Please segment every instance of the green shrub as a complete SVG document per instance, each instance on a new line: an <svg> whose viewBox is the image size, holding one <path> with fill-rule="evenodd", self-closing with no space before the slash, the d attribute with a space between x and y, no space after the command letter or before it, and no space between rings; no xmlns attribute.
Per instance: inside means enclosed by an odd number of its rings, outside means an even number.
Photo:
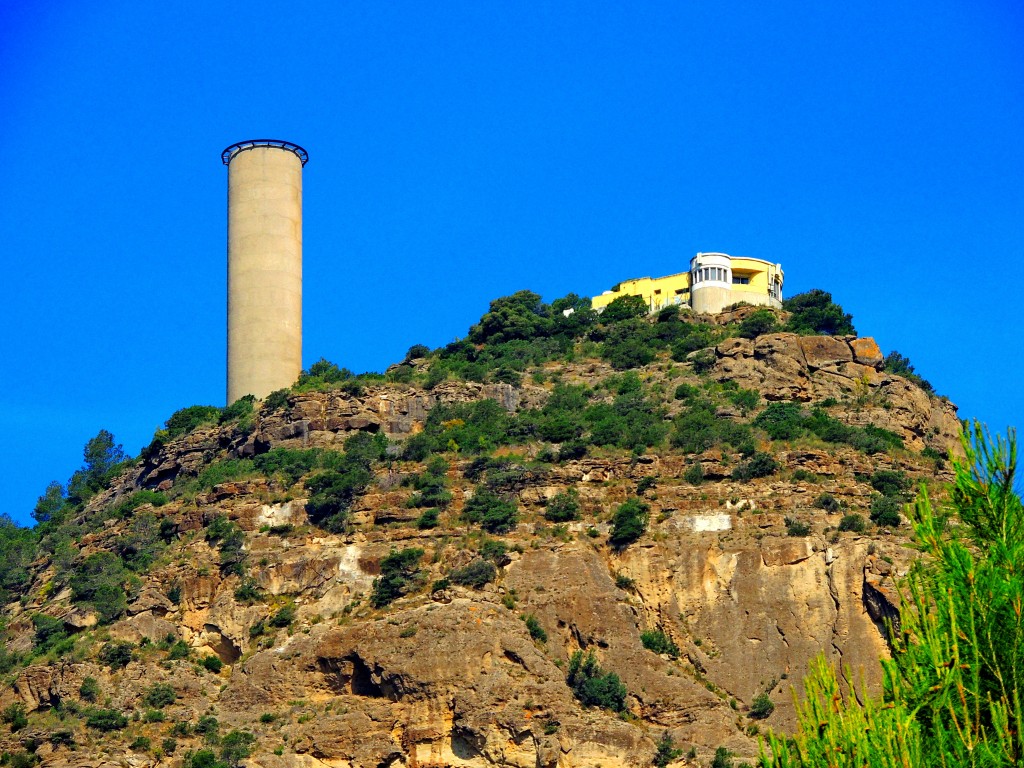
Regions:
<svg viewBox="0 0 1024 768"><path fill-rule="evenodd" d="M33 768L40 763L40 758L38 754L27 750L20 752L5 752L0 755L0 761L11 768Z"/></svg>
<svg viewBox="0 0 1024 768"><path fill-rule="evenodd" d="M219 729L219 722L213 715L205 715L199 718L193 729L196 734L203 735L209 741L215 740Z"/></svg>
<svg viewBox="0 0 1024 768"><path fill-rule="evenodd" d="M79 690L79 694L82 700L91 703L96 701L101 692L100 686L95 678L87 675L82 681Z"/></svg>
<svg viewBox="0 0 1024 768"><path fill-rule="evenodd" d="M282 410L287 408L289 404L290 392L288 389L278 389L267 395L263 402L265 410L272 412Z"/></svg>
<svg viewBox="0 0 1024 768"><path fill-rule="evenodd" d="M60 619L43 614L34 614L31 618L34 629L34 637L37 651L43 653L67 637L67 633L64 622Z"/></svg>
<svg viewBox="0 0 1024 768"><path fill-rule="evenodd" d="M678 658L680 651L678 647L665 632L659 629L641 631L640 639L645 648L657 654L667 654L673 659Z"/></svg>
<svg viewBox="0 0 1024 768"><path fill-rule="evenodd" d="M240 761L251 755L256 742L256 737L251 733L243 731L233 730L224 735L221 741L221 757L230 768L235 768L240 765Z"/></svg>
<svg viewBox="0 0 1024 768"><path fill-rule="evenodd" d="M191 654L191 650L187 643L183 640L178 640L169 647L168 660L188 659Z"/></svg>
<svg viewBox="0 0 1024 768"><path fill-rule="evenodd" d="M717 355L713 349L703 349L696 352L687 358L696 374L702 374L711 370L717 362Z"/></svg>
<svg viewBox="0 0 1024 768"><path fill-rule="evenodd" d="M146 504L151 504L155 507L163 506L168 500L165 494L157 491L143 489L133 493L107 510L106 516L110 519L127 519L137 508Z"/></svg>
<svg viewBox="0 0 1024 768"><path fill-rule="evenodd" d="M615 446L630 450L635 450L658 445L664 440L667 430L664 420L664 409L645 396L641 389L629 389L618 393L611 403L596 403L587 407L581 416L590 431L588 443L599 446Z"/></svg>
<svg viewBox="0 0 1024 768"><path fill-rule="evenodd" d="M12 733L26 727L28 722L25 705L20 702L15 702L4 708L0 713L0 720L9 725Z"/></svg>
<svg viewBox="0 0 1024 768"><path fill-rule="evenodd" d="M453 570L449 573L448 578L452 583L477 589L494 580L498 574L494 564L486 560L478 558L464 567Z"/></svg>
<svg viewBox="0 0 1024 768"><path fill-rule="evenodd" d="M578 519L580 514L579 494L573 487L557 494L548 500L544 512L544 516L548 521L558 523L566 522Z"/></svg>
<svg viewBox="0 0 1024 768"><path fill-rule="evenodd" d="M226 763L217 760L215 752L209 749L203 749L193 752L187 753L182 764L182 768L229 768Z"/></svg>
<svg viewBox="0 0 1024 768"><path fill-rule="evenodd" d="M701 391L698 387L685 383L681 383L676 388L674 392L674 399L681 400L689 400L699 395Z"/></svg>
<svg viewBox="0 0 1024 768"><path fill-rule="evenodd" d="M133 516L129 523L123 527L123 533L114 540L113 546L116 553L129 570L138 573L147 571L156 557L165 545L166 530L162 530L161 524L156 515L150 512Z"/></svg>
<svg viewBox="0 0 1024 768"><path fill-rule="evenodd" d="M55 493L52 505L46 503L45 497L41 497L33 515L39 523L34 529L18 527L7 514L0 514L0 601L5 604L27 592L31 581L29 566L36 559L41 529L59 524L64 505L63 492L59 484L51 484L55 489L48 488L48 493ZM57 516L50 521L50 514Z"/></svg>
<svg viewBox="0 0 1024 768"><path fill-rule="evenodd" d="M655 360L656 350L652 343L654 338L652 326L642 319L631 319L618 322L609 329L601 347L601 355L617 370L626 370L644 366Z"/></svg>
<svg viewBox="0 0 1024 768"><path fill-rule="evenodd" d="M692 485L700 485L704 479L704 473L702 464L700 462L696 462L688 467L684 474L684 480Z"/></svg>
<svg viewBox="0 0 1024 768"><path fill-rule="evenodd" d="M901 503L897 499L887 496L877 495L871 500L869 517L872 522L881 527L898 527L901 521L900 513Z"/></svg>
<svg viewBox="0 0 1024 768"><path fill-rule="evenodd" d="M866 529L866 524L863 517L858 513L844 515L837 527L839 531L849 531L857 533L861 533Z"/></svg>
<svg viewBox="0 0 1024 768"><path fill-rule="evenodd" d="M101 623L109 623L121 616L127 608L127 597L123 586L128 576L122 560L112 552L103 551L90 554L72 572L69 582L72 591L71 600L76 603L86 603L95 611Z"/></svg>
<svg viewBox="0 0 1024 768"><path fill-rule="evenodd" d="M133 643L126 641L112 641L104 644L100 649L98 655L100 661L115 670L123 668L134 659L134 655L133 651L135 647Z"/></svg>
<svg viewBox="0 0 1024 768"><path fill-rule="evenodd" d="M756 390L739 388L728 392L727 396L730 401L741 410L741 412L745 415L756 409L759 405L761 400L761 394Z"/></svg>
<svg viewBox="0 0 1024 768"><path fill-rule="evenodd" d="M207 670L215 674L220 672L223 667L223 663L219 657L215 655L206 655L201 662L202 666Z"/></svg>
<svg viewBox="0 0 1024 768"><path fill-rule="evenodd" d="M733 768L732 753L724 747L719 746L715 752L710 768Z"/></svg>
<svg viewBox="0 0 1024 768"><path fill-rule="evenodd" d="M346 528L348 515L351 505L370 483L372 477L368 467L361 463L353 462L346 462L347 466L340 471L331 470L317 474L305 481L305 487L312 493L306 505L306 510L311 522L331 532L343 532Z"/></svg>
<svg viewBox="0 0 1024 768"><path fill-rule="evenodd" d="M284 628L290 626L294 621L296 617L296 608L294 604L290 602L283 606L268 619L268 625L277 628Z"/></svg>
<svg viewBox="0 0 1024 768"><path fill-rule="evenodd" d="M546 632L535 615L531 614L527 614L522 617L528 631L533 640L543 643L547 642L548 636Z"/></svg>
<svg viewBox="0 0 1024 768"><path fill-rule="evenodd" d="M723 330L711 325L702 323L681 323L682 337L674 341L671 346L671 358L678 362L686 361L689 355L695 351L715 346L725 337Z"/></svg>
<svg viewBox="0 0 1024 768"><path fill-rule="evenodd" d="M735 468L732 473L733 479L744 481L756 478L766 477L772 475L779 469L780 465L770 454L762 452L756 452L747 461L742 463Z"/></svg>
<svg viewBox="0 0 1024 768"><path fill-rule="evenodd" d="M818 289L813 289L804 293L795 295L783 301L783 309L792 314L784 330L800 334L835 335L856 335L851 314L844 313L843 308L832 301L832 295L828 292Z"/></svg>
<svg viewBox="0 0 1024 768"><path fill-rule="evenodd" d="M253 460L243 459L224 459L210 464L200 471L193 484L200 489L209 490L222 483L240 480L252 476L255 472L255 466Z"/></svg>
<svg viewBox="0 0 1024 768"><path fill-rule="evenodd" d="M435 508L423 510L415 522L417 528L421 530L433 529L439 525L439 510Z"/></svg>
<svg viewBox="0 0 1024 768"><path fill-rule="evenodd" d="M425 472L413 476L410 481L414 488L418 491L407 501L410 507L447 507L452 499L452 494L446 490L447 480L448 462L439 456L434 456L428 461Z"/></svg>
<svg viewBox="0 0 1024 768"><path fill-rule="evenodd" d="M617 508L612 518L612 531L609 538L609 543L616 548L623 548L639 539L647 529L649 506L637 498L630 498Z"/></svg>
<svg viewBox="0 0 1024 768"><path fill-rule="evenodd" d="M468 340L474 344L497 344L513 340L530 340L548 335L553 328L553 322L550 316L550 308L542 302L539 295L531 291L525 290L490 301L489 311L482 316L479 322L470 329Z"/></svg>
<svg viewBox="0 0 1024 768"><path fill-rule="evenodd" d="M151 746L151 738L144 736L139 736L129 745L129 749L136 751L146 752L150 750Z"/></svg>
<svg viewBox="0 0 1024 768"><path fill-rule="evenodd" d="M605 672L600 666L592 651L584 655L583 650L577 650L571 656L568 667L567 682L575 697L585 706L596 706L619 712L625 711L626 688L614 672Z"/></svg>
<svg viewBox="0 0 1024 768"><path fill-rule="evenodd" d="M518 519L517 509L514 502L503 499L493 492L485 488L478 488L470 499L465 503L462 516L467 522L480 524L483 529L493 534L500 534L507 533L515 527Z"/></svg>
<svg viewBox="0 0 1024 768"><path fill-rule="evenodd" d="M74 749L76 745L74 732L70 730L58 730L51 731L48 738L51 744L55 746L62 746Z"/></svg>
<svg viewBox="0 0 1024 768"><path fill-rule="evenodd" d="M683 754L683 750L676 748L676 743L670 735L668 731L662 731L657 746L654 751L654 758L653 762L656 768L668 768L669 764L674 763Z"/></svg>
<svg viewBox="0 0 1024 768"><path fill-rule="evenodd" d="M507 555L508 547L504 542L494 539L485 539L480 544L478 550L481 557L498 565L504 565L511 561Z"/></svg>
<svg viewBox="0 0 1024 768"><path fill-rule="evenodd" d="M297 482L302 476L308 473L321 464L324 452L319 449L298 449L282 447L276 447L265 453L258 455L252 459L253 466L260 473L269 478L274 477L280 479L285 486L290 486Z"/></svg>
<svg viewBox="0 0 1024 768"><path fill-rule="evenodd" d="M512 421L508 412L492 398L468 403L450 404L437 404L428 414L423 430L407 440L403 452L403 458L416 461L424 461L430 454L453 450L471 454L486 453L509 442L508 431Z"/></svg>
<svg viewBox="0 0 1024 768"><path fill-rule="evenodd" d="M193 731L193 727L191 723L185 720L179 720L172 725L170 732L172 736L185 737L192 735Z"/></svg>
<svg viewBox="0 0 1024 768"><path fill-rule="evenodd" d="M806 537L811 533L811 529L809 525L797 519L787 517L784 519L787 529L787 535L791 537Z"/></svg>
<svg viewBox="0 0 1024 768"><path fill-rule="evenodd" d="M172 440L188 433L205 424L212 425L220 421L221 409L214 405L192 405L174 412L164 424L164 429L167 433L167 439Z"/></svg>
<svg viewBox="0 0 1024 768"><path fill-rule="evenodd" d="M600 315L600 321L607 324L618 323L634 319L642 318L648 314L649 307L645 299L641 296L628 294L616 298L608 304Z"/></svg>
<svg viewBox="0 0 1024 768"><path fill-rule="evenodd" d="M255 408L255 397L252 395L245 395L240 398L223 409L219 416L219 423L224 424L236 422L241 432L248 433L252 431Z"/></svg>
<svg viewBox="0 0 1024 768"><path fill-rule="evenodd" d="M176 696L174 689L171 685L164 683L158 683L150 687L146 692L143 698L143 702L148 706L153 708L160 709L175 702Z"/></svg>
<svg viewBox="0 0 1024 768"><path fill-rule="evenodd" d="M311 365L309 369L302 371L294 387L294 391L301 392L326 389L352 378L353 374L348 369L342 368L321 357L317 362Z"/></svg>
<svg viewBox="0 0 1024 768"><path fill-rule="evenodd" d="M817 483L820 479L817 475L803 468L798 468L792 472L791 479L795 482L804 482Z"/></svg>
<svg viewBox="0 0 1024 768"><path fill-rule="evenodd" d="M819 495L813 502L813 506L821 509L829 513L834 513L839 511L842 507L842 503L832 495L826 492Z"/></svg>
<svg viewBox="0 0 1024 768"><path fill-rule="evenodd" d="M872 488L884 496L900 499L904 498L906 492L910 489L912 484L910 480L902 470L886 470L882 469L874 472L871 476L869 481Z"/></svg>
<svg viewBox="0 0 1024 768"><path fill-rule="evenodd" d="M421 548L405 548L399 551L394 549L381 562L380 576L374 580L370 601L375 608L383 608L407 592L415 582L419 574L418 564L424 553Z"/></svg>
<svg viewBox="0 0 1024 768"><path fill-rule="evenodd" d="M754 719L765 719L776 709L767 692L756 695L753 701L749 712L749 716Z"/></svg>
<svg viewBox="0 0 1024 768"><path fill-rule="evenodd" d="M804 433L803 424L804 419L801 407L798 403L790 401L784 402L771 402L755 419L753 424L765 431L772 440L792 440Z"/></svg>
<svg viewBox="0 0 1024 768"><path fill-rule="evenodd" d="M720 425L715 415L714 405L708 400L691 399L689 407L677 416L673 422L674 428L671 441L674 446L687 453L700 453L710 448L718 443L720 439Z"/></svg>
<svg viewBox="0 0 1024 768"><path fill-rule="evenodd" d="M934 394L934 389L930 382L929 382L916 373L914 368L909 359L895 351L891 351L885 358L883 362L883 369L887 372L899 375L915 383L922 389L929 394Z"/></svg>
<svg viewBox="0 0 1024 768"><path fill-rule="evenodd" d="M778 327L778 321L775 315L771 310L765 309L760 309L750 314L739 323L739 328L738 332L739 336L750 339L753 339L761 335L774 332Z"/></svg>
<svg viewBox="0 0 1024 768"><path fill-rule="evenodd" d="M94 709L88 711L85 721L86 726L102 732L108 732L116 730L121 730L127 727L128 721L126 717L118 711L111 709Z"/></svg>
<svg viewBox="0 0 1024 768"><path fill-rule="evenodd" d="M252 603L263 599L264 595L260 589L256 580L251 578L244 578L234 592L234 596L237 601L245 603Z"/></svg>

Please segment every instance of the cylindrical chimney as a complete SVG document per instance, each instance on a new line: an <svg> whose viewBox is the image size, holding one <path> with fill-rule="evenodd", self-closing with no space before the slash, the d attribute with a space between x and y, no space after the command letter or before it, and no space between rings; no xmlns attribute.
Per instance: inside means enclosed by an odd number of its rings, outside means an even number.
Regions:
<svg viewBox="0 0 1024 768"><path fill-rule="evenodd" d="M303 148L289 142L273 140L252 140L233 144L223 151L222 160L228 167L228 299L227 404L249 394L261 399L273 391L293 385L301 371L302 333L302 169L309 157Z"/></svg>

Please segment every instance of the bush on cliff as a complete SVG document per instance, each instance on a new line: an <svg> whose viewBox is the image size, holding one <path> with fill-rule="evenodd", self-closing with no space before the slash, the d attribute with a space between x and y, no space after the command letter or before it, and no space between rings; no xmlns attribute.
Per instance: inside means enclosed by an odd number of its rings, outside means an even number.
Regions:
<svg viewBox="0 0 1024 768"><path fill-rule="evenodd" d="M630 498L617 508L612 518L612 531L609 537L609 542L613 548L621 549L625 547L639 539L647 529L649 506L637 498Z"/></svg>
<svg viewBox="0 0 1024 768"><path fill-rule="evenodd" d="M934 394L934 389L930 382L929 382L916 373L914 368L909 359L896 351L892 351L885 358L883 362L883 369L887 372L899 375L915 383L929 394Z"/></svg>
<svg viewBox="0 0 1024 768"><path fill-rule="evenodd" d="M453 570L447 577L452 583L477 589L481 588L488 583L495 580L497 576L497 570L494 564L484 559L478 558L464 567Z"/></svg>
<svg viewBox="0 0 1024 768"><path fill-rule="evenodd" d="M627 689L615 672L607 672L602 669L593 653L589 651L585 656L582 650L577 650L571 656L568 669L567 682L575 697L585 706L597 706L617 712L624 712Z"/></svg>
<svg viewBox="0 0 1024 768"><path fill-rule="evenodd" d="M76 603L89 605L96 613L101 623L108 623L120 617L127 609L127 597L124 586L129 576L122 561L117 555L111 552L96 552L88 556L75 566L70 576L69 583L72 591L71 600Z"/></svg>
<svg viewBox="0 0 1024 768"><path fill-rule="evenodd" d="M860 427L846 425L818 407L806 412L800 404L792 401L771 402L753 421L753 425L765 431L772 440L793 440L808 435L813 435L826 442L847 444L868 454L872 454L903 446L902 438L890 431L871 425Z"/></svg>
<svg viewBox="0 0 1024 768"><path fill-rule="evenodd" d="M343 532L346 528L350 506L372 481L372 464L386 455L387 441L383 434L371 436L365 433L356 433L344 442L345 453L325 452L317 455L316 464L326 469L305 481L304 485L312 494L307 502L306 510L311 522L331 532ZM296 469L301 470L304 464Z"/></svg>
<svg viewBox="0 0 1024 768"><path fill-rule="evenodd" d="M804 293L795 295L783 301L783 308L792 314L784 330L791 332L808 335L856 335L851 315L844 312L841 306L833 302L831 293L818 289L813 289Z"/></svg>
<svg viewBox="0 0 1024 768"><path fill-rule="evenodd" d="M773 312L767 309L761 309L750 314L739 323L738 335L745 338L752 339L764 334L771 333L778 329L778 320Z"/></svg>
<svg viewBox="0 0 1024 768"><path fill-rule="evenodd" d="M470 499L465 502L462 518L468 522L480 524L483 529L492 534L502 534L507 533L513 529L518 521L517 507L513 501L507 500L486 488L478 488Z"/></svg>
<svg viewBox="0 0 1024 768"><path fill-rule="evenodd" d="M374 580L370 601L374 607L381 609L408 592L416 582L419 575L418 565L424 553L422 548L405 548L401 550L393 550L380 563L380 576Z"/></svg>

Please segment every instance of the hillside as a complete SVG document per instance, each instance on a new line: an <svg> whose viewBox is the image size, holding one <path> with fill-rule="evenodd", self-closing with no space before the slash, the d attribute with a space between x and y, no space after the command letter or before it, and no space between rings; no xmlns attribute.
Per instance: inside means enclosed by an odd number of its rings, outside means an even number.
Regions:
<svg viewBox="0 0 1024 768"><path fill-rule="evenodd" d="M709 765L718 746L753 763L759 730L790 730L795 722L791 693L819 652L877 688L887 648L883 622L897 617L892 579L911 558L899 509L920 482L941 497L960 426L952 403L934 395L903 358L884 357L873 339L814 330L853 331L826 293L790 314L745 307L712 318L667 311L649 317L626 300L597 316L576 296L547 305L523 291L496 301L465 339L434 351L418 346L384 375L353 375L322 360L290 390L223 409L197 406L175 413L139 458L107 466L101 457L43 505L33 559L7 543L2 747L14 764L54 766L155 765L345 766L508 765L523 766Z"/></svg>

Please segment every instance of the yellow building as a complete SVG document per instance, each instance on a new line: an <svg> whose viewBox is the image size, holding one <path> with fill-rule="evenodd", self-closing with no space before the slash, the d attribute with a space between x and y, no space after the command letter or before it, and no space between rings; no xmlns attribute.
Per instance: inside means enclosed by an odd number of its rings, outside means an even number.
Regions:
<svg viewBox="0 0 1024 768"><path fill-rule="evenodd" d="M750 257L734 257L720 253L698 253L691 261L689 271L658 278L644 277L624 280L613 288L592 299L592 306L600 311L617 298L628 295L640 296L646 301L651 312L672 305L686 306L699 313L717 313L738 302L780 308L784 275L781 265Z"/></svg>

